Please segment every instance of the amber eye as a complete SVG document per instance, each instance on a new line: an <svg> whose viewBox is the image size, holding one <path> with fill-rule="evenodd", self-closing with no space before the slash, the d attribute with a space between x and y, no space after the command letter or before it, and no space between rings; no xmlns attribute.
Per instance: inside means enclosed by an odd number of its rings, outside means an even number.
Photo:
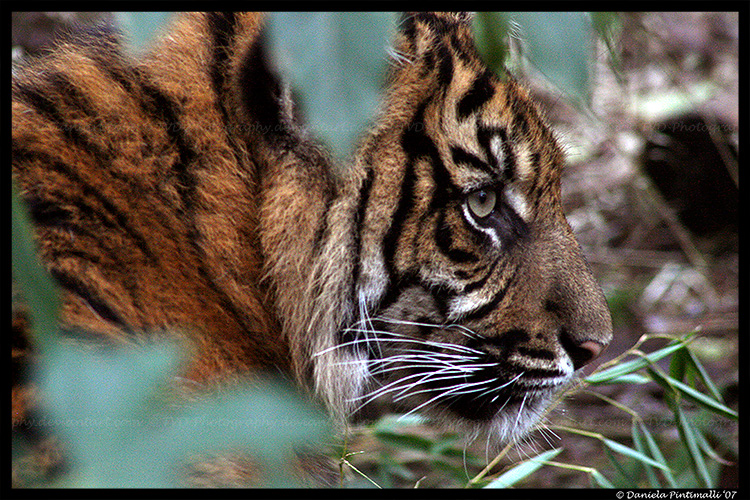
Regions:
<svg viewBox="0 0 750 500"><path fill-rule="evenodd" d="M491 214L496 205L496 194L494 190L490 189L481 189L476 191L475 191L468 195L466 201L469 208L474 215L479 218L483 218Z"/></svg>

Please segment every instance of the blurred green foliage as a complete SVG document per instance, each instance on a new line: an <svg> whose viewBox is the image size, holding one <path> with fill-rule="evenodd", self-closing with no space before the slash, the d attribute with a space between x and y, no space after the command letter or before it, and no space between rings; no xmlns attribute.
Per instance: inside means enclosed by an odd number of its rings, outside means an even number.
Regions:
<svg viewBox="0 0 750 500"><path fill-rule="evenodd" d="M298 94L299 101L313 133L329 145L334 156L340 160L345 158L374 115L380 100L382 86L387 66L386 49L395 25L395 14L380 12L322 12L306 13L284 12L270 15L266 34L270 55Z"/></svg>

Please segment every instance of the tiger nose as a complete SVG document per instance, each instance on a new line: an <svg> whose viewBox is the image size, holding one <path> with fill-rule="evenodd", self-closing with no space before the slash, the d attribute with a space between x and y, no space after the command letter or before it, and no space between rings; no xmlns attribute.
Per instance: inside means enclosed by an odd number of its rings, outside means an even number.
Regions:
<svg viewBox="0 0 750 500"><path fill-rule="evenodd" d="M567 331L563 329L560 339L563 347L571 359L576 371L599 356L606 346L598 342L590 340L579 342L571 335Z"/></svg>

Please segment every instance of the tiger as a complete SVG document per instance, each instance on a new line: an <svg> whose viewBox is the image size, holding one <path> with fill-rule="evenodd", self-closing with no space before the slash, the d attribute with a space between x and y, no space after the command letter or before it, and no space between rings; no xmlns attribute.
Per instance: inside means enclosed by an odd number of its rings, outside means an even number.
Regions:
<svg viewBox="0 0 750 500"><path fill-rule="evenodd" d="M520 437L536 424L548 405L612 340L612 322L606 300L563 213L560 190L565 153L529 91L509 73L497 74L484 63L473 41L471 13L404 13L392 41L392 58L378 114L344 166L310 133L291 89L270 58L264 35L266 16L256 13L181 13L148 53L138 57L124 51L118 31L106 25L60 43L53 51L14 70L12 88L12 176L33 220L40 259L63 291L60 323L67 328L125 345L144 331L183 331L195 349L182 378L200 384L233 379L253 379L266 372L286 374L322 401L333 419L344 426L375 401L390 399L403 413L419 413L444 426L464 432L487 431L501 443Z"/></svg>

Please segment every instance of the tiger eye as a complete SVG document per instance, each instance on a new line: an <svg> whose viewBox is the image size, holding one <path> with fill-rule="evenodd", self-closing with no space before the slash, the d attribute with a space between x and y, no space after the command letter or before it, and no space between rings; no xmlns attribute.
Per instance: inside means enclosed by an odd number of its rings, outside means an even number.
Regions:
<svg viewBox="0 0 750 500"><path fill-rule="evenodd" d="M497 196L494 190L490 189L480 189L469 194L467 198L467 204L472 213L479 218L484 218L491 214L495 208Z"/></svg>

